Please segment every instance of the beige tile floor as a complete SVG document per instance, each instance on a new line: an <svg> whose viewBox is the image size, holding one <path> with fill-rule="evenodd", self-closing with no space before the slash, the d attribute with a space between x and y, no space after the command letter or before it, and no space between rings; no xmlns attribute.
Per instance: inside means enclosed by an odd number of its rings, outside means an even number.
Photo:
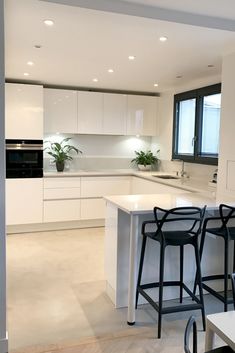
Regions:
<svg viewBox="0 0 235 353"><path fill-rule="evenodd" d="M7 239L8 317L9 345L11 351L29 352L38 351L25 347L36 346L52 346L56 344L69 345L68 351L61 347L61 352L96 352L100 353L131 352L183 352L183 333L189 313L180 313L164 316L162 337L161 341L156 339L156 313L147 305L140 307L137 312L137 323L134 328L126 326L126 309L115 310L105 292L104 269L104 228L90 228L85 229L9 235ZM221 305L206 296L208 312L222 311ZM199 332L199 347L202 352L204 343L204 333ZM90 342L91 337L101 337L103 344ZM200 313L195 311L199 324L199 330L201 326ZM79 349L73 346L82 341Z"/></svg>

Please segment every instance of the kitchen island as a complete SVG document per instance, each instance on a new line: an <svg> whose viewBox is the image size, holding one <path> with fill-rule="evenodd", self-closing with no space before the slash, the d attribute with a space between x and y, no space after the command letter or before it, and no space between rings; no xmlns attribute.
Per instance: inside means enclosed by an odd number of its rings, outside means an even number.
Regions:
<svg viewBox="0 0 235 353"><path fill-rule="evenodd" d="M106 290L108 295L114 304L116 308L128 306L127 321L130 325L135 323L135 300L136 282L141 241L141 225L143 221L153 219L153 207L157 206L167 210L176 207L191 206L202 207L207 204L207 214L213 215L217 210L220 203L227 203L235 205L235 200L222 199L217 199L211 195L205 195L205 193L184 193L180 194L130 195L109 196L105 197L106 203L105 242L105 258ZM211 237L205 246L204 251L206 262L202 262L202 266L204 273L208 274L212 271L216 273L221 271L223 263L220 254L221 244L220 240L215 240ZM159 249L157 244L151 244L147 249L147 260L144 265L143 278L143 282L152 282L158 279L158 260ZM179 277L179 255L171 246L166 252L165 279L170 281ZM193 285L195 274L195 268L193 250L190 246L186 246L185 259L184 280L187 286ZM170 299L180 297L176 287L168 287L164 289L164 299Z"/></svg>

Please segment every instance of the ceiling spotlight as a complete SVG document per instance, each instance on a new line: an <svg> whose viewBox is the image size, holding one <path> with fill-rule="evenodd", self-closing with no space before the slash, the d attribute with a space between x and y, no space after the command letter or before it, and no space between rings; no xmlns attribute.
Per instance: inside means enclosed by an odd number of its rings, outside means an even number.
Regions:
<svg viewBox="0 0 235 353"><path fill-rule="evenodd" d="M112 69L108 69L109 74L110 73L113 73L115 71Z"/></svg>
<svg viewBox="0 0 235 353"><path fill-rule="evenodd" d="M34 45L34 48L38 49L42 48L42 46L38 44L39 45Z"/></svg>
<svg viewBox="0 0 235 353"><path fill-rule="evenodd" d="M158 87L158 83L154 83L154 87Z"/></svg>
<svg viewBox="0 0 235 353"><path fill-rule="evenodd" d="M98 82L98 80L99 79L95 78L94 77L93 82Z"/></svg>
<svg viewBox="0 0 235 353"><path fill-rule="evenodd" d="M47 19L43 21L46 26L53 26L54 25L54 21L50 19Z"/></svg>
<svg viewBox="0 0 235 353"><path fill-rule="evenodd" d="M162 42L164 42L168 40L169 39L165 36L162 36L158 39Z"/></svg>
<svg viewBox="0 0 235 353"><path fill-rule="evenodd" d="M180 79L184 76L181 75L178 75L177 74L176 79Z"/></svg>
<svg viewBox="0 0 235 353"><path fill-rule="evenodd" d="M135 58L135 56L131 55L129 56L128 57L129 60L134 60Z"/></svg>
<svg viewBox="0 0 235 353"><path fill-rule="evenodd" d="M208 68L213 68L215 66L212 64L208 64Z"/></svg>
<svg viewBox="0 0 235 353"><path fill-rule="evenodd" d="M29 73L25 72L24 75L25 76L29 76Z"/></svg>
<svg viewBox="0 0 235 353"><path fill-rule="evenodd" d="M35 64L31 61L29 61L28 60L27 65L32 66Z"/></svg>

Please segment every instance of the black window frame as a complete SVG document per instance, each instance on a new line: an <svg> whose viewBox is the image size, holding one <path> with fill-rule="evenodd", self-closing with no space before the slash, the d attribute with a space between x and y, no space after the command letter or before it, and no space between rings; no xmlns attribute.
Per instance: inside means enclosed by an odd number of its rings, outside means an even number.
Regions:
<svg viewBox="0 0 235 353"><path fill-rule="evenodd" d="M184 92L174 95L174 104L173 127L172 154L172 159L178 159L182 160L186 162L202 164L214 165L218 165L218 155L204 155L200 154L200 149L202 137L203 108L203 100L204 96L212 95L221 93L221 83L220 83L204 87L197 89ZM179 109L179 105L181 101L196 98L195 116L194 139L194 152L192 156L177 153L178 145L178 135Z"/></svg>

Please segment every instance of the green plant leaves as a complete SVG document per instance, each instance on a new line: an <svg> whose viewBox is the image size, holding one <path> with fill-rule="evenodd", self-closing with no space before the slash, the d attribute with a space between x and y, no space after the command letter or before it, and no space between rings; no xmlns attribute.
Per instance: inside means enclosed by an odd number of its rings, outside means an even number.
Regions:
<svg viewBox="0 0 235 353"><path fill-rule="evenodd" d="M154 165L158 160L157 156L153 156L155 155L149 150L145 152L141 150L142 151L135 151L136 157L137 158L132 159L131 163L132 162L133 162L138 165L145 165L143 166L150 165ZM159 151L158 149L157 154Z"/></svg>
<svg viewBox="0 0 235 353"><path fill-rule="evenodd" d="M70 153L73 151L77 153L81 153L83 152L74 146L67 144L67 143L71 138L70 139L69 137L64 139L59 143L57 142L45 141L45 143L49 143L51 145L49 146L48 146L44 149L48 154L54 158L54 161L52 162L63 162L67 160L71 160L73 159L71 155L70 157Z"/></svg>

